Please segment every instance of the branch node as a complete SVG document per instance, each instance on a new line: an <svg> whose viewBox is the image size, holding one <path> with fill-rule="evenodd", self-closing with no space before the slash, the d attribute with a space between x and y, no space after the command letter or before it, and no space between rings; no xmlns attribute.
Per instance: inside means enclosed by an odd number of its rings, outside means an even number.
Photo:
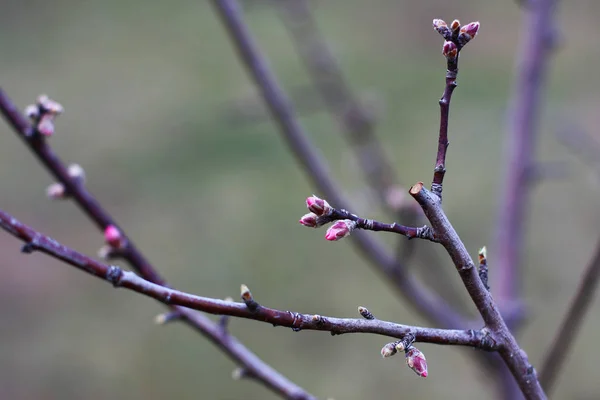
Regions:
<svg viewBox="0 0 600 400"><path fill-rule="evenodd" d="M23 244L21 248L21 252L25 254L30 254L34 252L37 248L37 247L33 242L30 242Z"/></svg>
<svg viewBox="0 0 600 400"><path fill-rule="evenodd" d="M112 265L111 265L106 273L105 279L111 283L114 285L112 286L118 287L120 283L120 281L122 277L123 271L119 267Z"/></svg>

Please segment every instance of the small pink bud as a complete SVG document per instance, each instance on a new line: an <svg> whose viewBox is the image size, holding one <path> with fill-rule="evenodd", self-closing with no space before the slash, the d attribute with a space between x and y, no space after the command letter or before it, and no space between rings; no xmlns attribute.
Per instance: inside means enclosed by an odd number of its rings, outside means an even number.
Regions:
<svg viewBox="0 0 600 400"><path fill-rule="evenodd" d="M317 216L329 215L333 210L327 201L323 199L317 197L313 195L313 196L307 198L306 203L308 210L315 214Z"/></svg>
<svg viewBox="0 0 600 400"><path fill-rule="evenodd" d="M388 343L382 347L381 352L381 354L383 358L387 358L392 356L396 354L397 352L395 345L397 343L393 342L392 343Z"/></svg>
<svg viewBox="0 0 600 400"><path fill-rule="evenodd" d="M477 34L479 30L480 26L480 24L477 20L476 22L472 22L464 26L459 30L461 31L459 32L468 34L471 38L474 38Z"/></svg>
<svg viewBox="0 0 600 400"><path fill-rule="evenodd" d="M407 365L418 375L422 377L428 377L427 365L425 357L423 353L415 347L410 347L405 353L406 361Z"/></svg>
<svg viewBox="0 0 600 400"><path fill-rule="evenodd" d="M48 137L53 135L54 133L54 119L52 114L43 114L40 119L37 126L37 130L43 135Z"/></svg>
<svg viewBox="0 0 600 400"><path fill-rule="evenodd" d="M458 51L457 47L455 43L450 41L445 41L443 47L443 49L442 54L448 59L454 59L457 57Z"/></svg>
<svg viewBox="0 0 600 400"><path fill-rule="evenodd" d="M66 191L64 185L60 183L53 183L47 187L46 192L47 197L54 200L63 199L64 199L68 196L66 196Z"/></svg>
<svg viewBox="0 0 600 400"><path fill-rule="evenodd" d="M326 240L333 241L337 241L346 237L350 235L352 231L356 228L356 222L349 220L339 220L332 225L327 231L325 236Z"/></svg>
<svg viewBox="0 0 600 400"><path fill-rule="evenodd" d="M312 213L308 213L303 216L299 221L299 223L307 227L317 228L318 226L317 220L318 218L316 214Z"/></svg>
<svg viewBox="0 0 600 400"><path fill-rule="evenodd" d="M104 234L105 242L109 245L114 248L118 248L122 247L123 243L123 238L121 233L118 228L117 229L114 225L110 225L105 228Z"/></svg>

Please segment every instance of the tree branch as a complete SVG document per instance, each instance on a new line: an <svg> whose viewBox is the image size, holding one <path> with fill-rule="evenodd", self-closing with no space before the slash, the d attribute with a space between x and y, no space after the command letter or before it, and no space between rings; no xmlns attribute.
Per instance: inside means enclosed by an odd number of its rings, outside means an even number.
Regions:
<svg viewBox="0 0 600 400"><path fill-rule="evenodd" d="M310 142L296 117L293 107L279 85L266 60L260 51L243 19L238 3L234 0L212 0L213 5L231 39L241 61L258 87L271 113L290 149L305 172L324 196L341 208L351 209L341 194L340 190L318 152ZM466 325L465 319L450 307L444 300L421 285L416 279L406 272L404 266L391 255L380 242L358 231L353 237L357 248L394 286L398 293L424 317L444 327L458 327Z"/></svg>
<svg viewBox="0 0 600 400"><path fill-rule="evenodd" d="M588 265L583 275L576 293L553 340L552 344L546 351L545 359L542 364L540 376L540 382L548 394L554 389L557 379L570 353L570 349L575 341L585 317L594 299L600 277L600 241L596 246L595 255Z"/></svg>
<svg viewBox="0 0 600 400"><path fill-rule="evenodd" d="M449 254L470 296L482 317L486 325L492 333L495 340L501 344L500 355L512 373L523 393L529 399L545 399L546 396L537 378L535 370L528 360L526 353L521 349L505 323L495 302L479 277L478 271L466 248L456 232L442 209L440 200L438 196L424 188L423 183L419 182L412 187L409 192L421 206L436 233L436 236Z"/></svg>
<svg viewBox="0 0 600 400"><path fill-rule="evenodd" d="M122 287L152 298L167 305L183 307L218 315L226 315L269 323L273 325L291 328L295 331L306 330L328 331L333 335L349 333L369 333L398 338L402 338L411 333L417 342L474 347L488 351L498 351L499 347L486 329L480 331L439 329L427 328L403 325L371 318L363 319L339 318L277 310L260 305L253 297L246 286L242 284L242 303L197 296L172 289L146 280L132 272L123 270L116 266L104 264L70 248L20 222L5 212L0 210L0 226L6 231L26 243L23 248L25 252L39 251L62 261L109 283L116 287Z"/></svg>
<svg viewBox="0 0 600 400"><path fill-rule="evenodd" d="M0 87L0 111L4 117L39 160L58 181L63 184L67 193L93 222L102 230L109 226L118 227L117 223L112 218L78 180L71 177L67 168L54 152L47 142L23 116ZM185 322L212 342L230 358L250 372L251 376L271 390L288 399L315 399L312 395L302 389L265 363L236 339L202 314L176 306L175 311L180 314ZM151 265L128 237L124 234L122 229L118 228L123 238L124 248L120 249L118 254L124 259L147 280L158 285L166 284L155 268Z"/></svg>

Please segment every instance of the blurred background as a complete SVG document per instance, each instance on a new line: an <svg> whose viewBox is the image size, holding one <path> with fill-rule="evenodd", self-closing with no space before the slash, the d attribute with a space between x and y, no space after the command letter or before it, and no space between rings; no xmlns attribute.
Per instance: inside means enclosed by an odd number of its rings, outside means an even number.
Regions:
<svg viewBox="0 0 600 400"><path fill-rule="evenodd" d="M80 163L87 172L88 188L115 217L173 287L207 297L238 297L240 283L247 284L259 302L276 308L344 317L357 317L356 306L365 305L380 318L415 325L426 324L354 250L349 241L330 243L322 239L325 231L302 228L297 221L305 213L304 198L315 192L266 114L215 13L207 1L141 2L13 1L3 1L0 16L0 84L21 108L34 101L43 92L65 105L51 144L65 161ZM445 62L441 54L442 39L431 29L431 18L481 20L481 33L462 55L459 78L452 104L444 202L446 212L474 257L479 247L492 244L501 187L507 104L511 90L521 17L515 1L445 1L325 0L311 3L322 32L354 89L377 114L377 132L404 186L431 179L439 120L438 100L444 87ZM0 234L0 397L8 399L95 398L161 399L275 399L273 394L255 382L231 380L234 365L206 340L181 323L158 327L152 319L165 308L150 299L111 286L42 255L21 256L18 241L4 233ZM598 170L558 142L555 134L577 128L599 141L600 80L597 75L600 2L579 0L559 9L560 47L552 62L536 156L541 162L559 162L567 176L544 181L534 189L528 216L523 294L528 318L518 339L535 366L540 363L600 236ZM402 356L381 360L380 349L389 339L372 335L331 336L322 332L299 332L246 320L231 320L231 332L267 362L319 398L351 399L434 398L490 398L493 384L467 348L419 344L429 363L429 378L421 379L406 367ZM370 199L355 159L339 132L339 124L311 98L309 78L271 1L245 0L245 16L262 49L302 115L301 122L362 216L385 216ZM94 256L103 242L102 235L71 202L50 202L43 193L52 180L3 120L0 124L0 208L77 250ZM554 398L591 399L600 397L597 369L600 315L592 310L575 343ZM436 251L446 286L465 292L441 246L420 242L411 266L416 272L430 267L428 254ZM398 237L372 233L393 247ZM494 279L494 249L489 247L491 283Z"/></svg>

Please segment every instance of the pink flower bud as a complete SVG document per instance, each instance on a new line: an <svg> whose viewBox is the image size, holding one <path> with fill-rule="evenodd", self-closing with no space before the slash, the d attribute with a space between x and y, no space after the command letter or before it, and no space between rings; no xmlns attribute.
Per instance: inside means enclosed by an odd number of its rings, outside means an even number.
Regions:
<svg viewBox="0 0 600 400"><path fill-rule="evenodd" d="M455 43L450 41L445 41L443 47L443 49L442 54L448 59L454 59L457 57L458 51L457 47Z"/></svg>
<svg viewBox="0 0 600 400"><path fill-rule="evenodd" d="M303 216L302 217L299 221L299 223L307 227L317 228L318 227L317 218L318 218L316 214L312 213L308 213Z"/></svg>
<svg viewBox="0 0 600 400"><path fill-rule="evenodd" d="M326 200L324 200L313 195L313 196L307 198L306 203L308 210L318 216L329 215L333 210Z"/></svg>
<svg viewBox="0 0 600 400"><path fill-rule="evenodd" d="M477 20L476 22L472 22L464 26L460 29L460 32L463 33L468 34L472 39L476 36L478 32L480 27L480 24Z"/></svg>
<svg viewBox="0 0 600 400"><path fill-rule="evenodd" d="M60 183L53 183L47 187L46 192L47 197L54 200L63 199L64 199L68 196L66 196L66 191L64 185Z"/></svg>
<svg viewBox="0 0 600 400"><path fill-rule="evenodd" d="M104 234L105 242L109 245L114 248L119 248L123 246L123 238L121 233L118 228L117 229L114 225L110 225L105 228Z"/></svg>
<svg viewBox="0 0 600 400"><path fill-rule="evenodd" d="M54 119L52 114L43 114L39 121L37 126L37 130L43 135L48 137L53 135L54 133Z"/></svg>
<svg viewBox="0 0 600 400"><path fill-rule="evenodd" d="M425 357L423 353L415 347L410 347L405 353L406 361L407 365L418 375L422 377L428 377L427 365Z"/></svg>
<svg viewBox="0 0 600 400"><path fill-rule="evenodd" d="M336 241L344 238L350 235L352 231L356 228L356 222L349 220L339 220L332 225L327 231L325 236L326 240L332 241Z"/></svg>

